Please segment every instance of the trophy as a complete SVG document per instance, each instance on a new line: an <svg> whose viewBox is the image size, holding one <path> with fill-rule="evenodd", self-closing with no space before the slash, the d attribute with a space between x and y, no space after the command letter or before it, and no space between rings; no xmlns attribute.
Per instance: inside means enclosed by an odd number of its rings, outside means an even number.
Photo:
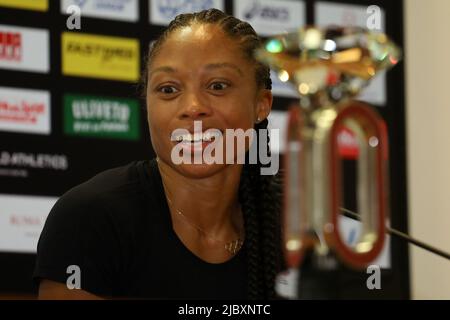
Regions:
<svg viewBox="0 0 450 320"><path fill-rule="evenodd" d="M276 71L280 80L294 85L300 96L299 107L290 108L288 119L288 133L285 157L283 233L283 245L287 266L295 269L303 263L307 252L313 252L315 257L332 257L355 269L364 269L379 256L384 244L386 227L385 220L387 213L387 181L388 143L386 127L382 119L375 110L365 103L352 100L378 72L393 67L401 58L401 51L385 34L355 27L334 27L322 29L310 26L296 31L275 36L269 39L255 53L257 59ZM356 189L357 218L361 223L361 234L353 246L347 245L343 238L339 221L342 207L342 166L338 151L338 133L344 128L352 130L358 145Z"/></svg>

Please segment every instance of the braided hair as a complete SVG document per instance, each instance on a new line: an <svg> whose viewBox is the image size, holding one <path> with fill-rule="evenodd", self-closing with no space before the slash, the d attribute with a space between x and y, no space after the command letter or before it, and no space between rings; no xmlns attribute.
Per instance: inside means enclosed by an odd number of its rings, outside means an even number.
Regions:
<svg viewBox="0 0 450 320"><path fill-rule="evenodd" d="M248 270L248 298L253 299L271 299L276 297L274 288L276 275L281 269L282 265L280 219L279 218L281 194L281 188L277 176L261 175L260 170L262 166L260 160L255 164L249 164L248 151L241 175L239 190L239 199L243 212L246 237L245 245L247 250ZM181 14L175 17L161 36L151 45L147 58L150 62L154 58L165 41L174 31L195 24L213 24L219 26L224 33L238 42L247 59L255 64L255 79L257 87L271 90L272 86L269 68L257 61L253 56L253 52L262 42L251 25L221 11L217 9L210 9L194 13ZM146 92L147 85L148 67L148 62L142 77L143 92ZM269 120L265 119L254 126L258 133L260 129L267 129ZM259 135L257 133L256 146L259 151ZM267 137L267 154L269 155L269 137Z"/></svg>

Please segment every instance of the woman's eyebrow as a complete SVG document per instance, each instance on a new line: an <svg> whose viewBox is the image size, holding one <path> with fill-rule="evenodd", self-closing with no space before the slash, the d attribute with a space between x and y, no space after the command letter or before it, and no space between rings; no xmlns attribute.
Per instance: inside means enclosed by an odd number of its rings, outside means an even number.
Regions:
<svg viewBox="0 0 450 320"><path fill-rule="evenodd" d="M150 77L154 75L155 73L160 72L172 73L176 73L178 71L174 68L169 66L162 66L149 71L149 73Z"/></svg>
<svg viewBox="0 0 450 320"><path fill-rule="evenodd" d="M236 71L242 76L244 75L244 74L240 68L236 65L231 63L225 63L214 63L206 65L205 68L207 70L211 70L223 68L230 68ZM156 73L159 72L173 73L172 74L177 72L177 69L174 68L169 66L162 66L149 71L150 77Z"/></svg>
<svg viewBox="0 0 450 320"><path fill-rule="evenodd" d="M236 65L231 63L226 63L217 63L209 64L205 66L205 69L209 70L223 68L230 68L235 70L236 71L242 76L244 75L241 69Z"/></svg>

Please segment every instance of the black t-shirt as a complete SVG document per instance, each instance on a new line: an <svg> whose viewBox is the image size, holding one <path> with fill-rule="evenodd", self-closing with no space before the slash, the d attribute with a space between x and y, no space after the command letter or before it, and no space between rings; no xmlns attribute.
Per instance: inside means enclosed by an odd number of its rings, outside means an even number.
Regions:
<svg viewBox="0 0 450 320"><path fill-rule="evenodd" d="M68 269L72 264L79 267L81 278L81 289L102 296L122 298L179 299L247 299L247 255L245 246L233 257L225 263L213 264L204 261L188 250L174 232L159 170L155 159L148 161L134 162L126 166L108 170L97 175L88 181L72 189L61 197L50 212L39 240L34 278L36 280L43 278L63 283L74 273L74 269Z"/></svg>

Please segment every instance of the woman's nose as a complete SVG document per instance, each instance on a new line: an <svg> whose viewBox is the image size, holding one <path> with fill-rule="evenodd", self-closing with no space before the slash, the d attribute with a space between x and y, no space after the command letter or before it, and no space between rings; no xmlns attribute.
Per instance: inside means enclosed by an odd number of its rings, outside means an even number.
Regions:
<svg viewBox="0 0 450 320"><path fill-rule="evenodd" d="M211 109L208 105L206 101L200 96L200 94L195 93L186 94L186 98L182 100L183 106L180 115L181 118L185 118L196 119L201 118L207 116L211 114Z"/></svg>

